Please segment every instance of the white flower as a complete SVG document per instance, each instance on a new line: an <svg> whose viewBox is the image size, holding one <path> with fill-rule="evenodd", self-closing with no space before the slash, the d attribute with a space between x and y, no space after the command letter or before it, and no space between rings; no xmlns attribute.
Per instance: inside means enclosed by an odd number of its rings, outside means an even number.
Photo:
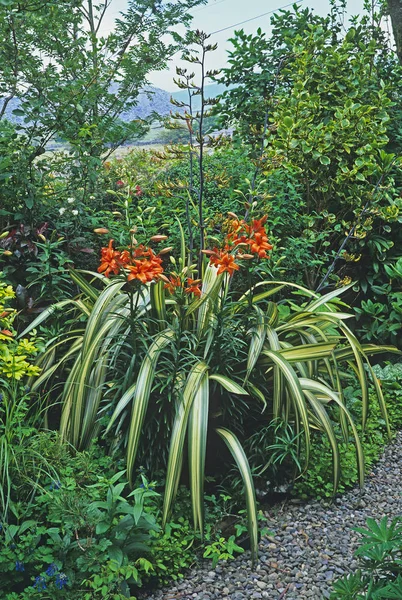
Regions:
<svg viewBox="0 0 402 600"><path fill-rule="evenodd" d="M89 197L90 200L95 200L95 196L91 195Z"/></svg>
<svg viewBox="0 0 402 600"><path fill-rule="evenodd" d="M67 202L70 204L74 203L75 199L71 197L67 199Z"/></svg>
<svg viewBox="0 0 402 600"><path fill-rule="evenodd" d="M65 213L66 209L66 208L63 207L59 209L59 214L62 215Z"/></svg>
<svg viewBox="0 0 402 600"><path fill-rule="evenodd" d="M78 214L78 210L72 210L72 214L75 216L79 215Z"/></svg>

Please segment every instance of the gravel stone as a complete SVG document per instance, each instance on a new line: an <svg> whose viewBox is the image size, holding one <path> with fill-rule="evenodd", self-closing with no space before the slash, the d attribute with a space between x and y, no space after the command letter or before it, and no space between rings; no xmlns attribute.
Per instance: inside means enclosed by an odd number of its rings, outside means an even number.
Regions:
<svg viewBox="0 0 402 600"><path fill-rule="evenodd" d="M210 562L203 562L190 572L179 584L153 591L143 592L140 598L144 600L192 600L211 599L241 600L265 598L272 600L324 600L329 598L332 584L335 579L355 570L359 565L352 555L359 543L360 535L353 528L364 527L368 516L378 520L385 516L392 518L402 514L402 431L385 450L379 462L367 476L364 490L355 488L336 498L334 502L312 500L306 503L292 501L271 507L265 514L267 528L272 534L261 539L259 550L259 563L252 570L249 552L245 552L232 561L223 561L212 571Z"/></svg>

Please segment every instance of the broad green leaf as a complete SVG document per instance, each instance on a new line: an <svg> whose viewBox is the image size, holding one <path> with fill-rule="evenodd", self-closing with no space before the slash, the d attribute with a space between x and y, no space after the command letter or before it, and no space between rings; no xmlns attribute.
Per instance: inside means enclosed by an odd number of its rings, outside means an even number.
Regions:
<svg viewBox="0 0 402 600"><path fill-rule="evenodd" d="M141 434L153 381L154 379L157 362L162 351L165 348L171 343L175 336L173 331L167 329L157 335L154 341L151 345L145 358L141 366L134 393L132 405L132 410L127 445L127 469L130 485L133 483L133 472L139 441Z"/></svg>
<svg viewBox="0 0 402 600"><path fill-rule="evenodd" d="M225 442L235 460L244 483L248 524L248 529L250 540L250 544L253 564L255 564L258 558L258 523L256 502L254 484L249 464L244 451L237 437L229 430L221 427L215 430Z"/></svg>
<svg viewBox="0 0 402 600"><path fill-rule="evenodd" d="M306 448L306 465L308 464L310 452L310 430L306 403L299 379L295 371L289 362L287 361L277 352L269 350L264 350L262 353L270 359L278 368L285 381L296 414L296 418L299 418L303 426Z"/></svg>
<svg viewBox="0 0 402 600"><path fill-rule="evenodd" d="M163 513L163 526L165 526L173 502L177 491L180 477L183 459L183 449L187 428L189 414L194 401L199 393L198 403L208 403L208 366L205 362L199 361L193 366L184 385L182 396L178 401L171 436L167 471L166 478ZM200 509L199 502L200 487L201 483L199 479L193 492L197 495L192 497L193 507L193 512L195 516L195 526L203 524L199 520ZM198 440L193 440L197 446L196 450L198 458L202 459L202 439ZM200 473L200 464L198 466L198 473Z"/></svg>
<svg viewBox="0 0 402 600"><path fill-rule="evenodd" d="M207 443L207 439L209 408L209 384L207 371L202 378L190 409L188 430L189 462L189 475L193 514L194 528L199 529L202 537L204 527L203 516L205 461Z"/></svg>
<svg viewBox="0 0 402 600"><path fill-rule="evenodd" d="M291 346L287 348L282 348L279 352L288 362L307 361L323 359L330 356L336 346L337 345L333 343L318 342L314 344L306 344L298 346Z"/></svg>
<svg viewBox="0 0 402 600"><path fill-rule="evenodd" d="M228 391L235 394L242 395L248 395L248 393L245 389L228 377L223 375L217 374L209 375L209 379L216 381L224 388Z"/></svg>
<svg viewBox="0 0 402 600"><path fill-rule="evenodd" d="M341 401L338 396L338 394L323 384L319 382L307 379L301 378L299 383L304 391L313 392L318 400L333 400L344 413L352 430L355 442L357 458L357 463L359 475L359 482L361 487L364 485L364 455L359 436L355 425L353 419L348 410Z"/></svg>

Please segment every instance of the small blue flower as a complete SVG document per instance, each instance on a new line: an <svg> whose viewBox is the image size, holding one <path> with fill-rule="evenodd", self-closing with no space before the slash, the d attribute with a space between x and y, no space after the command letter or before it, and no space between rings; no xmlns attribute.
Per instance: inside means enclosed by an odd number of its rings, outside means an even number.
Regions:
<svg viewBox="0 0 402 600"><path fill-rule="evenodd" d="M15 568L17 572L23 572L25 571L25 567L23 562L18 560L17 560L15 564Z"/></svg>
<svg viewBox="0 0 402 600"><path fill-rule="evenodd" d="M45 578L42 576L37 576L33 585L33 587L40 591L42 591L46 589L47 587Z"/></svg>
<svg viewBox="0 0 402 600"><path fill-rule="evenodd" d="M61 488L61 482L59 481L52 481L52 482L49 489L51 490L49 491L58 490Z"/></svg>
<svg viewBox="0 0 402 600"><path fill-rule="evenodd" d="M59 573L56 575L55 582L56 587L60 590L65 586L68 584L68 578L66 574L62 573Z"/></svg>
<svg viewBox="0 0 402 600"><path fill-rule="evenodd" d="M4 400L3 399L3 395L4 394L0 393L0 401Z"/></svg>
<svg viewBox="0 0 402 600"><path fill-rule="evenodd" d="M57 574L58 569L57 565L55 563L51 563L48 567L45 572L49 577L52 577L56 572Z"/></svg>

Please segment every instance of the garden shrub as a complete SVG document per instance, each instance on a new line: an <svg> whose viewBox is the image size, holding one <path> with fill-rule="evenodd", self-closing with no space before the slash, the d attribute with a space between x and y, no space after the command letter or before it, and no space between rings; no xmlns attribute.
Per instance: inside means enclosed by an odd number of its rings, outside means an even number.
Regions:
<svg viewBox="0 0 402 600"><path fill-rule="evenodd" d="M386 267L393 268L400 255L400 217L399 132L400 99L397 91L400 85L400 67L389 49L380 25L381 13L353 19L345 33L340 25L342 8L334 4L329 17L318 17L310 10L297 7L273 15L270 37L260 29L254 34L247 35L241 30L234 33L230 67L223 70L223 82L232 87L223 94L220 110L247 148L259 178L264 177L268 183L277 172L296 177L300 198L297 236L285 236L283 246L294 246L298 255L306 251L306 259L299 270L305 284L313 290L320 285L339 248L353 227L353 234L337 261L327 285L357 281L348 299L356 308L359 319L356 329L364 340L398 343L398 331L401 325L399 296L400 280L397 276L390 278ZM386 302L391 294L391 306ZM300 245L298 253L296 239Z"/></svg>

